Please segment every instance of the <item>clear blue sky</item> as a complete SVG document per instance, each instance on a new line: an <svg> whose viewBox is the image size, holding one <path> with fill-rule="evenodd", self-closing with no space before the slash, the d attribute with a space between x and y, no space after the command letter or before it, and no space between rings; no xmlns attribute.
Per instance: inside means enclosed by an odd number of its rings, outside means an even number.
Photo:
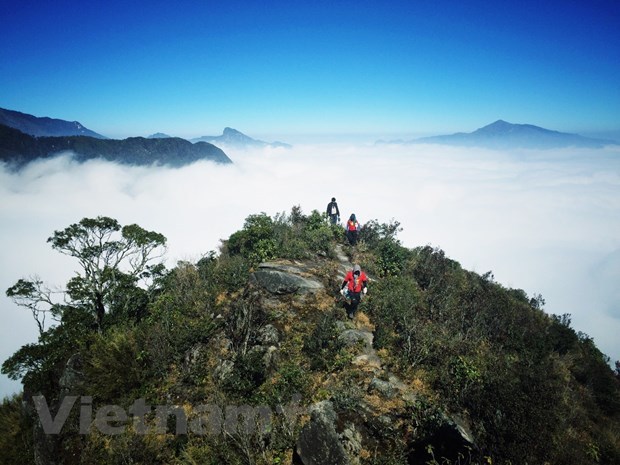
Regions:
<svg viewBox="0 0 620 465"><path fill-rule="evenodd" d="M184 137L219 134L228 125L251 135L334 134L424 134L470 131L501 118L514 123L530 123L557 130L582 133L620 130L620 4L617 0L547 1L295 1L244 2L236 0L200 1L16 1L0 0L1 37L0 54L0 107L79 122L104 135L117 138L163 132Z"/></svg>

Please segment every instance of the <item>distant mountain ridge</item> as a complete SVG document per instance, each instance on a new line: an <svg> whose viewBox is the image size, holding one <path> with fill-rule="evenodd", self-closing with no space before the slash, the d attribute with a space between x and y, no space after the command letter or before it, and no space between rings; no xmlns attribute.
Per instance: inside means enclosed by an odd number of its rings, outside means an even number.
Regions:
<svg viewBox="0 0 620 465"><path fill-rule="evenodd" d="M420 138L408 141L392 141L387 143L424 144L440 144L445 145L479 147L499 149L521 148L544 149L574 147L595 148L601 148L605 146L619 144L615 141L603 139L589 138L577 134L567 133L551 130L529 124L513 124L500 119L495 122L469 133L457 133L449 135L442 135Z"/></svg>
<svg viewBox="0 0 620 465"><path fill-rule="evenodd" d="M70 136L87 136L99 139L107 139L106 137L95 132L85 127L77 121L70 122L68 121L46 117L38 117L28 114L16 111L0 108L0 124L16 129L26 134L37 137Z"/></svg>
<svg viewBox="0 0 620 465"><path fill-rule="evenodd" d="M171 138L173 137L169 135L164 133L158 132L148 136L147 139L160 139Z"/></svg>
<svg viewBox="0 0 620 465"><path fill-rule="evenodd" d="M276 141L271 143L251 138L237 130L226 126L221 136L204 136L190 140L193 142L208 142L218 146L222 146L236 148L255 148L274 147L291 148L292 145Z"/></svg>
<svg viewBox="0 0 620 465"><path fill-rule="evenodd" d="M202 160L207 160L227 164L232 162L221 149L211 144L204 142L193 144L185 139L177 138L163 138L149 139L141 137L128 138L123 140L101 139L85 136L35 137L8 126L0 125L0 161L5 162L15 167L20 168L35 160L50 157L60 153L69 151L75 153L75 158L79 161L99 158L119 163L133 165L143 165L160 164L174 167L178 167Z"/></svg>

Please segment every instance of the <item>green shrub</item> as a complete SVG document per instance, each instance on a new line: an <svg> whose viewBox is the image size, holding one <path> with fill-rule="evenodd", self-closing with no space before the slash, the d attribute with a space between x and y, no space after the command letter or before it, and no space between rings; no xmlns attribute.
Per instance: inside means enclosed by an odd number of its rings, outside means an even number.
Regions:
<svg viewBox="0 0 620 465"><path fill-rule="evenodd" d="M239 354L235 357L232 371L225 379L222 384L222 388L234 398L238 401L249 401L266 379L266 374L263 361L263 353L260 351L252 351L244 354Z"/></svg>
<svg viewBox="0 0 620 465"><path fill-rule="evenodd" d="M250 216L246 219L243 229L231 235L224 245L225 252L231 256L240 255L247 259L250 265L254 266L262 262L276 258L303 259L317 254L333 256L332 247L337 232L316 209L308 216L304 215L300 207L293 207L290 215L278 214L273 219L264 213Z"/></svg>
<svg viewBox="0 0 620 465"><path fill-rule="evenodd" d="M405 270L409 261L413 255L410 250L402 246L400 242L396 237L397 233L401 230L399 222L393 222L388 224L384 223L378 223L377 220L371 220L362 226L359 237L360 246L357 247L364 257L364 266L371 274L382 277L399 275Z"/></svg>
<svg viewBox="0 0 620 465"><path fill-rule="evenodd" d="M399 354L401 363L414 366L428 359L434 349L436 333L428 331L429 323L425 317L422 307L422 300L421 293L415 281L410 278L401 276L385 278L372 286L372 299L369 299L368 308L375 324L375 338L374 343L377 348L389 348L394 354Z"/></svg>
<svg viewBox="0 0 620 465"><path fill-rule="evenodd" d="M226 248L231 255L239 254L246 258L252 266L264 261L277 257L277 246L274 235L274 221L267 215L263 213L257 215L250 215L245 221L243 229L231 235L226 244Z"/></svg>
<svg viewBox="0 0 620 465"><path fill-rule="evenodd" d="M323 315L319 320L313 331L305 337L304 342L303 351L310 359L310 365L313 370L325 370L330 371L339 366L344 356L343 351L345 345L339 338L340 331L337 326L337 318L334 310Z"/></svg>
<svg viewBox="0 0 620 465"><path fill-rule="evenodd" d="M309 378L309 373L301 366L297 363L286 361L280 366L276 372L270 375L270 383L265 383L263 392L261 395L261 402L273 407L287 403L296 395L300 395L304 399L308 394L308 390L310 385Z"/></svg>
<svg viewBox="0 0 620 465"><path fill-rule="evenodd" d="M23 395L13 395L11 398L5 397L0 405L0 463L16 465L27 465L32 463L34 453L32 427L33 429L32 419L26 415L22 405L23 399Z"/></svg>
<svg viewBox="0 0 620 465"><path fill-rule="evenodd" d="M218 256L212 251L207 254L199 260L196 264L200 278L204 282L205 289L211 299L215 301L217 296L222 292L232 292L236 291L240 288L246 286L250 272L250 265L247 259L240 255L231 256L227 254Z"/></svg>
<svg viewBox="0 0 620 465"><path fill-rule="evenodd" d="M140 350L134 332L123 328L114 328L101 335L97 335L89 350L84 355L84 370L86 377L86 391L98 401L116 401L125 398L131 398L132 391L139 389L144 379L145 369L139 358Z"/></svg>

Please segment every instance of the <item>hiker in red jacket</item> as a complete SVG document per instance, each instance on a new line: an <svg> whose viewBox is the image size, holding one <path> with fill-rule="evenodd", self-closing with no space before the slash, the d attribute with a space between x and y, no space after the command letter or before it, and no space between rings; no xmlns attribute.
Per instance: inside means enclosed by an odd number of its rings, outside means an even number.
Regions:
<svg viewBox="0 0 620 465"><path fill-rule="evenodd" d="M346 235L350 245L356 245L358 237L358 232L360 228L359 222L356 219L355 213L351 215L346 225Z"/></svg>
<svg viewBox="0 0 620 465"><path fill-rule="evenodd" d="M363 296L365 296L367 292L367 287L368 279L365 273L362 271L360 266L356 264L351 271L347 273L341 287L341 294L349 301L345 305L348 317L352 319Z"/></svg>

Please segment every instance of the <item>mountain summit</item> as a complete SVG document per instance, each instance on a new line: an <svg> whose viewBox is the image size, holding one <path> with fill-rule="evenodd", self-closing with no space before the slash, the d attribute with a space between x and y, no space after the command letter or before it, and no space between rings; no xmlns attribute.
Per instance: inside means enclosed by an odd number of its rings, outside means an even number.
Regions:
<svg viewBox="0 0 620 465"><path fill-rule="evenodd" d="M41 303L41 289L49 289L42 280L19 279L5 294L28 312L37 303L40 340L24 346L2 364L2 371L13 379L23 378L24 392L0 404L0 463L74 464L81 463L312 465L517 464L620 464L620 379L591 338L570 328L570 316L544 313L544 298L495 283L492 273L476 274L430 246L406 249L395 236L400 224L368 221L360 230L360 247L349 247L343 229L331 226L318 210L306 215L295 206L289 214L247 216L243 228L222 242L219 255L211 251L195 263L180 261L167 271L161 253L166 243L165 235L107 217L85 218L48 238L53 248L74 258L76 272L69 282L62 307ZM368 291L354 314L339 291L353 264L360 264L368 278ZM42 312L56 312L59 322L43 331ZM84 292L98 285L99 293Z"/></svg>
<svg viewBox="0 0 620 465"><path fill-rule="evenodd" d="M449 135L443 135L420 138L406 142L408 144L437 144L457 146L482 147L494 149L511 149L516 148L539 149L563 148L570 147L601 148L607 145L613 145L618 143L611 140L589 138L576 134L559 132L528 124L513 124L500 119L488 125L469 133L457 133Z"/></svg>
<svg viewBox="0 0 620 465"><path fill-rule="evenodd" d="M255 139L252 138L235 129L226 126L221 136L203 136L192 140L192 142L208 142L218 146L222 146L234 148L242 148L244 149L253 148L276 147L291 148L291 145L277 141L271 143Z"/></svg>
<svg viewBox="0 0 620 465"><path fill-rule="evenodd" d="M165 139L173 137L169 135L164 133L158 132L148 136L147 139Z"/></svg>

